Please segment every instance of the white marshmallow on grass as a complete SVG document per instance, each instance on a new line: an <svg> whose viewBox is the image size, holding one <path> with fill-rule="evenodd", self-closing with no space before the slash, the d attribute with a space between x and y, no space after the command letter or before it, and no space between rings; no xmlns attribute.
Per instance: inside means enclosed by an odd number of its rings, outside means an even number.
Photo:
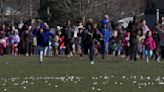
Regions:
<svg viewBox="0 0 164 92"><path fill-rule="evenodd" d="M78 81L74 81L75 85L77 82Z"/></svg>
<svg viewBox="0 0 164 92"><path fill-rule="evenodd" d="M164 82L160 81L162 82L159 82L159 85L164 85Z"/></svg>
<svg viewBox="0 0 164 92"><path fill-rule="evenodd" d="M92 87L92 90L95 90L95 87Z"/></svg>
<svg viewBox="0 0 164 92"><path fill-rule="evenodd" d="M101 89L99 88L96 90L101 91Z"/></svg>
<svg viewBox="0 0 164 92"><path fill-rule="evenodd" d="M59 85L55 85L56 89L58 86Z"/></svg>
<svg viewBox="0 0 164 92"><path fill-rule="evenodd" d="M139 79L144 80L144 77L142 76L139 77L141 78Z"/></svg>
<svg viewBox="0 0 164 92"><path fill-rule="evenodd" d="M121 77L124 79L127 77L123 76Z"/></svg>
<svg viewBox="0 0 164 92"><path fill-rule="evenodd" d="M120 81L120 85L123 85L122 81L121 83Z"/></svg>
<svg viewBox="0 0 164 92"><path fill-rule="evenodd" d="M16 80L12 79L10 80L13 82Z"/></svg>
<svg viewBox="0 0 164 92"><path fill-rule="evenodd" d="M47 79L46 81L45 79L45 83L48 83Z"/></svg>
<svg viewBox="0 0 164 92"><path fill-rule="evenodd" d="M111 78L114 78L114 75L111 75Z"/></svg>
<svg viewBox="0 0 164 92"><path fill-rule="evenodd" d="M152 83L148 82L148 86L149 85Z"/></svg>
<svg viewBox="0 0 164 92"><path fill-rule="evenodd" d="M133 84L136 84L138 82L134 81L133 80Z"/></svg>
<svg viewBox="0 0 164 92"><path fill-rule="evenodd" d="M28 81L25 81L25 83L28 83Z"/></svg>
<svg viewBox="0 0 164 92"><path fill-rule="evenodd" d="M138 88L141 89L141 87Z"/></svg>
<svg viewBox="0 0 164 92"><path fill-rule="evenodd" d="M148 75L147 80L150 80L152 78L149 76Z"/></svg>
<svg viewBox="0 0 164 92"><path fill-rule="evenodd" d="M69 81L67 78L66 81Z"/></svg>
<svg viewBox="0 0 164 92"><path fill-rule="evenodd" d="M137 79L137 76L133 76L134 79Z"/></svg>
<svg viewBox="0 0 164 92"><path fill-rule="evenodd" d="M98 83L97 82L93 82L93 85L97 85Z"/></svg>
<svg viewBox="0 0 164 92"><path fill-rule="evenodd" d="M115 82L115 86L116 85L119 83Z"/></svg>
<svg viewBox="0 0 164 92"><path fill-rule="evenodd" d="M50 86L51 86L51 83L47 84Z"/></svg>
<svg viewBox="0 0 164 92"><path fill-rule="evenodd" d="M26 89L25 85L23 88L24 89Z"/></svg>
<svg viewBox="0 0 164 92"><path fill-rule="evenodd" d="M7 84L4 83L1 85L5 86Z"/></svg>
<svg viewBox="0 0 164 92"><path fill-rule="evenodd" d="M7 89L4 89L4 91L7 91Z"/></svg>
<svg viewBox="0 0 164 92"><path fill-rule="evenodd" d="M104 79L109 79L109 77L108 76L104 76Z"/></svg>
<svg viewBox="0 0 164 92"><path fill-rule="evenodd" d="M147 83L144 83L144 86L147 86Z"/></svg>
<svg viewBox="0 0 164 92"><path fill-rule="evenodd" d="M14 86L18 86L19 84L18 83L14 83Z"/></svg>
<svg viewBox="0 0 164 92"><path fill-rule="evenodd" d="M35 83L31 82L31 86L32 85Z"/></svg>

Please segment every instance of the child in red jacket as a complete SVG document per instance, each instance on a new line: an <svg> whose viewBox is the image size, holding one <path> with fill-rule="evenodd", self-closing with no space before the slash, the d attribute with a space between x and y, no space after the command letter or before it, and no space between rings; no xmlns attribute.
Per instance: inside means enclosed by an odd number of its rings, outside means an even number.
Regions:
<svg viewBox="0 0 164 92"><path fill-rule="evenodd" d="M152 32L150 31L149 30L146 34L146 36L144 41L145 49L145 54L147 64L149 61L149 56L150 58L153 54L153 50L157 47L156 46L155 42L152 36Z"/></svg>

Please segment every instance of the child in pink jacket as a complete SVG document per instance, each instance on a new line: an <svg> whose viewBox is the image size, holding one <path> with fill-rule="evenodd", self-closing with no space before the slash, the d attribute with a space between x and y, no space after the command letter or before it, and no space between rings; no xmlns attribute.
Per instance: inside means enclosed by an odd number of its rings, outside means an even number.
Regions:
<svg viewBox="0 0 164 92"><path fill-rule="evenodd" d="M152 32L150 31L149 30L146 34L146 36L144 41L145 49L145 54L147 64L149 61L149 56L150 58L153 54L153 50L157 47L156 46L155 42L152 36Z"/></svg>

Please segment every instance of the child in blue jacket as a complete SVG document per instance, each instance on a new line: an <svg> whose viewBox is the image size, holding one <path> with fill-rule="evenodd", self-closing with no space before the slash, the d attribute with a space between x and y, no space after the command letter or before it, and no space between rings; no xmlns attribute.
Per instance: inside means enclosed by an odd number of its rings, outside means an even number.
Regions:
<svg viewBox="0 0 164 92"><path fill-rule="evenodd" d="M34 31L34 34L37 38L37 44L39 52L40 62L41 64L43 61L43 53L44 49L49 43L49 36L54 37L54 34L53 34L46 28L47 27L43 25L45 24L41 24L39 30Z"/></svg>

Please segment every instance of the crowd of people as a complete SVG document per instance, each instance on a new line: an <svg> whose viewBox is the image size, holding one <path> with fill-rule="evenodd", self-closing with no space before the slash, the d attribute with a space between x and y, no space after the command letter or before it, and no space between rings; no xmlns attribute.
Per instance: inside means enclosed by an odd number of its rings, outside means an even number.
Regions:
<svg viewBox="0 0 164 92"><path fill-rule="evenodd" d="M158 62L164 57L164 18L152 28L150 29L147 25L145 20L140 20L136 17L133 18L133 21L130 22L127 28L122 27L120 24L114 23L110 21L108 15L105 15L100 22L96 22L92 19L90 19L84 24L80 21L73 25L72 21L68 21L63 25L58 26L54 29L48 27L50 26L45 22L39 23L33 20L29 23L25 23L21 21L19 24L10 26L4 23L1 24L0 31L0 55L3 56L3 54L10 54L14 56L21 54L28 56L39 56L41 64L43 61L43 56L50 56L67 55L68 59L75 55L79 55L81 58L85 55L89 55L89 60L91 64L94 64L95 56L101 55L102 59L105 59L108 55L112 55L115 57L120 56L125 59L133 62L137 60L142 60L148 63L150 58L151 59Z"/></svg>

